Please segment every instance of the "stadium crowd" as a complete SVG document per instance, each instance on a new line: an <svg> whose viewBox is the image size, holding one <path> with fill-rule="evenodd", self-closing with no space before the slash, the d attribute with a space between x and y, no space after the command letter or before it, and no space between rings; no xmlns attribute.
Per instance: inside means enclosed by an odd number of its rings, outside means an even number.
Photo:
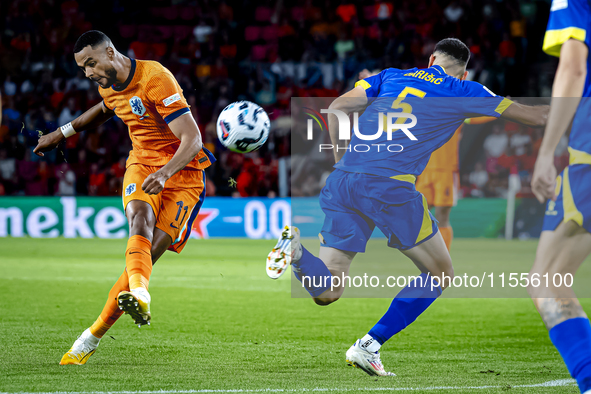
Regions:
<svg viewBox="0 0 591 394"><path fill-rule="evenodd" d="M321 7L311 0L257 1L172 0L151 2L107 0L16 0L0 3L0 14L6 15L0 27L0 84L4 114L0 131L0 195L119 195L126 158L131 146L124 123L112 120L98 128L69 138L63 146L41 158L31 153L40 132L50 132L101 100L96 88L76 66L71 52L78 35L93 28L105 32L121 52L133 58L158 60L171 70L181 85L208 148L219 158L216 164L208 170L208 195L248 196L275 196L279 194L280 160L299 170L292 174L292 195L314 195L322 185L323 174L296 163L290 156L290 97L334 97L352 87L362 69L425 67L437 40L453 35L465 41L471 49L470 78L483 83L498 94L525 97L550 96L555 60L542 54L541 45L549 8L549 1L459 1L453 0L325 1ZM464 196L502 196L506 187L507 173L516 168L524 180L530 176L542 132L497 121L479 131L490 134L475 149L486 155L486 161L472 160L462 163L461 176ZM260 150L245 156L224 150L216 139L215 118L228 103L244 98L264 106L273 122L269 142Z"/></svg>

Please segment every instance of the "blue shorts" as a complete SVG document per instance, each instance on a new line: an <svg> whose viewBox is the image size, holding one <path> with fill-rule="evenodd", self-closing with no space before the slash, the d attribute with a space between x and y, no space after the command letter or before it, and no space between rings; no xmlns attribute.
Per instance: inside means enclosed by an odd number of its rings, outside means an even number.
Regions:
<svg viewBox="0 0 591 394"><path fill-rule="evenodd" d="M428 240L437 233L437 222L429 211L425 197L415 189L414 182L361 173L351 173L335 169L327 179L326 184L320 194L320 205L325 215L325 220L320 234L322 245L350 252L365 252L366 245L376 225L388 239L388 246L402 250L406 250ZM413 180L413 176L402 176Z"/></svg>
<svg viewBox="0 0 591 394"><path fill-rule="evenodd" d="M591 233L591 165L585 164L571 164L557 177L556 186L556 191L557 197L556 201L549 200L547 204L542 231L554 231L560 223L572 220Z"/></svg>

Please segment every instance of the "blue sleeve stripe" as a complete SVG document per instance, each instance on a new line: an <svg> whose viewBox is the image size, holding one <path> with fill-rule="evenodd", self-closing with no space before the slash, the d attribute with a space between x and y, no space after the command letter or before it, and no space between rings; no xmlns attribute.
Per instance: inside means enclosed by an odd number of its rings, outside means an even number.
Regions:
<svg viewBox="0 0 591 394"><path fill-rule="evenodd" d="M182 108L170 114L164 118L164 121L168 124L182 115L183 115L187 113L191 111L190 110L187 106L186 108Z"/></svg>

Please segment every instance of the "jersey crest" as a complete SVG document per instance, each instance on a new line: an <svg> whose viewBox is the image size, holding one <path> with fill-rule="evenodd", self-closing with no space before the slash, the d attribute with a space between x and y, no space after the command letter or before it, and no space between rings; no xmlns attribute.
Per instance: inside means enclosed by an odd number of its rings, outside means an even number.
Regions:
<svg viewBox="0 0 591 394"><path fill-rule="evenodd" d="M133 96L129 101L131 108L132 112L137 115L140 116L140 120L144 119L144 118L150 116L148 115L144 116L145 112L146 114L146 109L141 99L137 96Z"/></svg>

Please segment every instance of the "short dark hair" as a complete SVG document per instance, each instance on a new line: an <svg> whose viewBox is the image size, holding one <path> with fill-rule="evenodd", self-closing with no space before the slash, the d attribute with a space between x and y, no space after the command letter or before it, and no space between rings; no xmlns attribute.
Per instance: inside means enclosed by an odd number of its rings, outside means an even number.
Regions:
<svg viewBox="0 0 591 394"><path fill-rule="evenodd" d="M468 47L460 40L456 38L447 38L438 42L435 46L434 53L439 52L447 55L453 58L464 65L468 63L470 56L470 51Z"/></svg>
<svg viewBox="0 0 591 394"><path fill-rule="evenodd" d="M94 49L98 45L104 42L110 42L109 37L102 32L97 30L91 30L82 34L78 39L75 44L73 51L74 53L78 53L83 50L86 46L90 46Z"/></svg>

